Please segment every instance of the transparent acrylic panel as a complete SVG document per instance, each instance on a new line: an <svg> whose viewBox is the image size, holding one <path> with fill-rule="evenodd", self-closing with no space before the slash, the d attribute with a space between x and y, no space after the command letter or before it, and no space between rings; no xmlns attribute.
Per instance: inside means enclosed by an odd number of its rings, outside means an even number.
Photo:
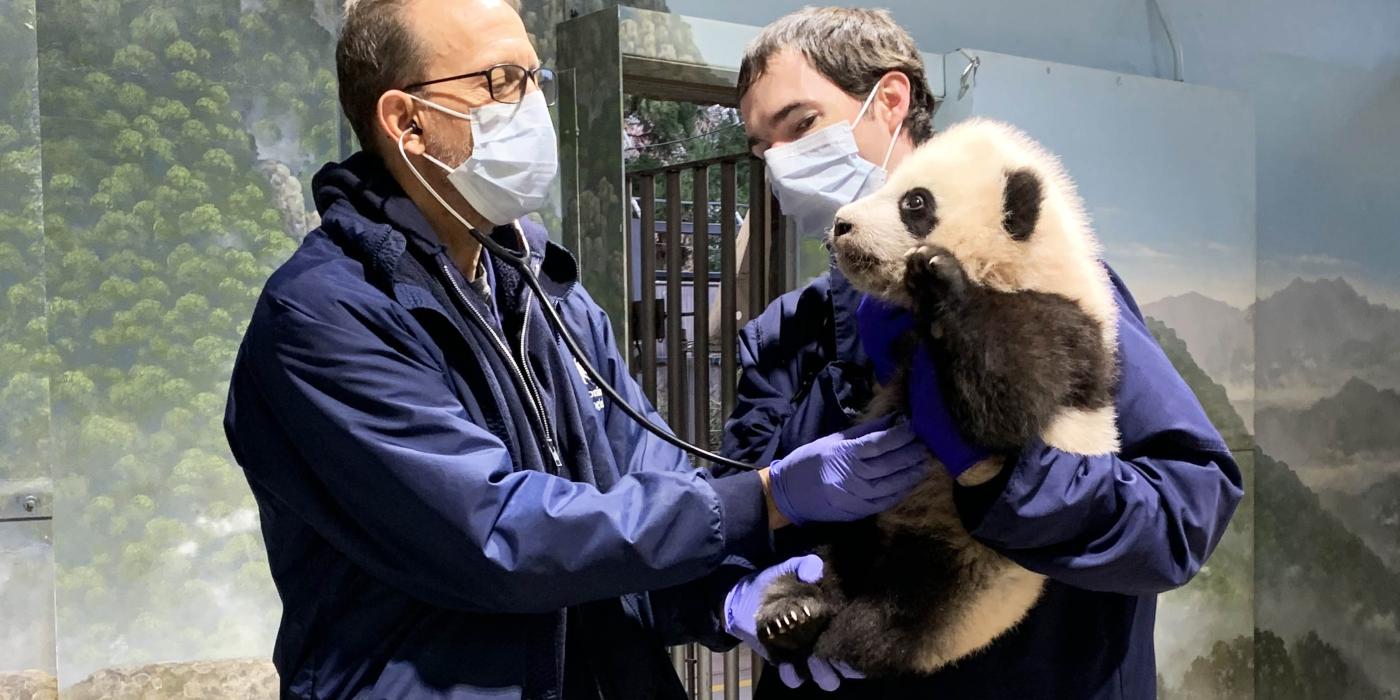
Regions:
<svg viewBox="0 0 1400 700"><path fill-rule="evenodd" d="M46 697L42 691L56 691L54 629L54 577L51 521L43 520L0 522L0 629L5 631L0 637L0 697Z"/></svg>
<svg viewBox="0 0 1400 700"><path fill-rule="evenodd" d="M0 63L7 67L0 75L0 291L0 442L0 697L52 698L56 685L51 514L49 373L55 356L47 345L44 260L37 79L37 54L34 0L0 0Z"/></svg>
<svg viewBox="0 0 1400 700"><path fill-rule="evenodd" d="M1160 344L1230 445L1245 476L1246 498L1209 562L1188 586L1162 595L1157 618L1156 647L1159 671L1167 688L1199 698L1252 690L1254 607L1254 458L1252 434L1254 389L1253 326L1248 316L1255 297L1255 143L1253 111L1247 97L1239 93L971 50L946 55L947 100L936 115L937 129L971 116L995 118L1017 125L1058 155L1085 201L1109 262L1132 290ZM971 56L980 61L975 71L965 73ZM1235 685L1221 688L1222 677Z"/></svg>
<svg viewBox="0 0 1400 700"><path fill-rule="evenodd" d="M269 274L319 221L309 197L309 177L322 163L339 157L341 133L333 65L333 34L339 3L310 1L94 3L83 0L39 0L37 22L43 123L47 294L53 383L58 631L60 683L74 694L139 695L157 680L172 695L190 682L237 697L262 696L272 669L268 662L280 609L269 575L252 495L227 449L221 423L230 367L255 297ZM252 658L265 661L202 665L194 676L173 668L147 673L132 669L149 663ZM112 667L123 671L92 679L93 672Z"/></svg>

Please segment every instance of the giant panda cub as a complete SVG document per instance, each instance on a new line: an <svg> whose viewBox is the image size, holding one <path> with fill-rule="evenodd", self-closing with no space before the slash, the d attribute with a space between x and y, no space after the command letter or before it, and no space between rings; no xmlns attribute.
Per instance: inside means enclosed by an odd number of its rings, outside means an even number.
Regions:
<svg viewBox="0 0 1400 700"><path fill-rule="evenodd" d="M913 311L915 326L899 346L904 369L875 395L870 414L896 413L906 406L907 357L920 346L931 352L945 403L966 440L996 454L961 475L958 482L971 487L989 481L1035 439L1067 452L1095 455L1118 451L1113 392L1116 381L1116 304L1081 200L1056 158L1019 130L994 121L972 120L953 126L910 154L880 190L839 210L829 240L841 270L856 288ZM1024 618L1040 596L1044 579L972 538L960 519L953 498L954 481L939 464L916 492L888 513L857 523L827 526L824 576L814 585L788 574L769 587L757 615L760 640L778 661L796 661L810 655L839 660L871 676L932 672L982 649Z"/></svg>

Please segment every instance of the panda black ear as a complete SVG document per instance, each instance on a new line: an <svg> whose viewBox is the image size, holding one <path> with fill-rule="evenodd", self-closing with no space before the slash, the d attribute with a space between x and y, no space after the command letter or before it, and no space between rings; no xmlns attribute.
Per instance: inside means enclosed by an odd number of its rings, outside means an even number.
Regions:
<svg viewBox="0 0 1400 700"><path fill-rule="evenodd" d="M1014 239L1020 241L1027 240L1035 228L1039 218L1043 194L1041 180L1029 169L1020 169L1008 173L1003 195L1004 212L1003 225L1008 234Z"/></svg>

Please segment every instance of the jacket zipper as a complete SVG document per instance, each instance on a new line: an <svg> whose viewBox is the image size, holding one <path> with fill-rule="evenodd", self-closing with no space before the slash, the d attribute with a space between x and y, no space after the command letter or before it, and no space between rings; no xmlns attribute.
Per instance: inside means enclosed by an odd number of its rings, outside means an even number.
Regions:
<svg viewBox="0 0 1400 700"><path fill-rule="evenodd" d="M522 328L522 344L521 362L525 363L525 372L521 370L520 365L496 331L470 302L460 287L447 264L443 264L442 268L449 282L470 315L488 333L496 347L508 364L515 378L526 390L533 410L540 424L546 446L557 472L563 474L563 464L555 443L550 425L537 392L525 353L527 332L529 321L530 301L527 297L524 321Z"/></svg>

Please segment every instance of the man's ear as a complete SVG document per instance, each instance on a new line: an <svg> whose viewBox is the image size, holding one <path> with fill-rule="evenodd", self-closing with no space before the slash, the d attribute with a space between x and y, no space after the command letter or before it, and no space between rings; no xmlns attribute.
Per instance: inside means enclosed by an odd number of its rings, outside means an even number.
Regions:
<svg viewBox="0 0 1400 700"><path fill-rule="evenodd" d="M402 138L405 152L414 155L423 155L425 148L420 127L418 106L408 94L399 90L389 90L382 94L376 104L376 122L378 126L378 132L385 136L393 149L397 150L398 141Z"/></svg>
<svg viewBox="0 0 1400 700"><path fill-rule="evenodd" d="M889 113L889 122L891 131L904 121L910 110L912 89L909 77L902 72L895 70L887 73L882 77L878 87L875 100Z"/></svg>

